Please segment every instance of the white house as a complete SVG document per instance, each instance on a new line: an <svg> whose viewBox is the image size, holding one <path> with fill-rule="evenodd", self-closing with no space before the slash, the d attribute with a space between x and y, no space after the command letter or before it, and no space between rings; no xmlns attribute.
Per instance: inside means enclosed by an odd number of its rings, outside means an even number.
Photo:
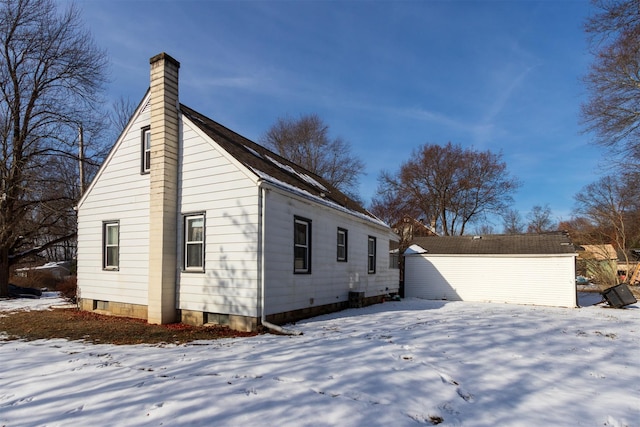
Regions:
<svg viewBox="0 0 640 427"><path fill-rule="evenodd" d="M457 300L481 302L492 302L572 307L577 307L575 263L576 249L565 233L541 234L434 237L417 238L405 253L405 296L437 300Z"/></svg>
<svg viewBox="0 0 640 427"><path fill-rule="evenodd" d="M163 53L151 58L151 86L78 205L78 286L81 309L147 319L151 324L179 321L192 324L219 323L241 330L255 330L259 324L281 323L348 307L350 294L369 304L399 290L399 269L389 261L389 245L397 239L388 226L324 180L178 102L178 61Z"/></svg>

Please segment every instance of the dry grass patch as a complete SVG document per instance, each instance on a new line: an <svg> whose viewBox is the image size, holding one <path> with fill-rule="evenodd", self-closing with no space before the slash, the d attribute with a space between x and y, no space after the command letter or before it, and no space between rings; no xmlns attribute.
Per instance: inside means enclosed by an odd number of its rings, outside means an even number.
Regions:
<svg viewBox="0 0 640 427"><path fill-rule="evenodd" d="M180 344L198 340L252 336L257 334L234 331L226 327L218 326L202 326L198 327L181 324L157 325L152 325L143 320L103 315L84 311L73 308L36 311L16 311L0 313L0 333L4 331L5 339L13 340L18 339L30 340L61 338L72 340L81 340L93 343L122 345L133 344L149 344L172 343Z"/></svg>

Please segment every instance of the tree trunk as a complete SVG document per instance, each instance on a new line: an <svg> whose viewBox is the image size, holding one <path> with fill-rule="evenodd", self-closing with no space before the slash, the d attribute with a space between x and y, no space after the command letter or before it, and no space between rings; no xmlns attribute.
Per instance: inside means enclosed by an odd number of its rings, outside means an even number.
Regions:
<svg viewBox="0 0 640 427"><path fill-rule="evenodd" d="M0 297L9 297L9 265L8 248L0 247Z"/></svg>

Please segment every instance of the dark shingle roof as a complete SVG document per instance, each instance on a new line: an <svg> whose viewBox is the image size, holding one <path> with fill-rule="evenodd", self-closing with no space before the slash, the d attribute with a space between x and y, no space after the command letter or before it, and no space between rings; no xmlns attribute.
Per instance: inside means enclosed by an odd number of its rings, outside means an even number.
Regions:
<svg viewBox="0 0 640 427"><path fill-rule="evenodd" d="M180 107L183 114L237 160L254 172L257 176L273 183L282 183L286 186L291 186L298 190L309 194L319 200L325 200L338 205L348 211L356 212L382 224L382 222L358 203L334 187L321 177L291 162L275 153L216 122L186 106L181 104Z"/></svg>
<svg viewBox="0 0 640 427"><path fill-rule="evenodd" d="M567 234L559 232L557 233L533 234L505 235L461 236L445 236L441 237L435 236L416 238L411 242L418 245L426 250L428 254L458 254L481 255L502 254L506 255L529 254L569 254L577 252Z"/></svg>

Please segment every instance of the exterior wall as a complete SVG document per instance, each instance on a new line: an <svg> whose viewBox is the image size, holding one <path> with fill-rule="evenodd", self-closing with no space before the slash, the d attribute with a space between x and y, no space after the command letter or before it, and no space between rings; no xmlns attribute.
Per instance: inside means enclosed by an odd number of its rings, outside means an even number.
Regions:
<svg viewBox="0 0 640 427"><path fill-rule="evenodd" d="M79 207L78 214L78 289L82 299L118 302L148 306L149 243L149 175L141 175L141 129L149 124L150 116L148 105L146 105L124 133L116 144ZM120 225L120 259L118 271L103 271L102 266L102 223L111 220L118 220Z"/></svg>
<svg viewBox="0 0 640 427"><path fill-rule="evenodd" d="M365 298L399 292L399 269L389 269L389 240L392 232L387 228L375 226L370 222L302 198L287 196L275 188L266 191L265 243L265 315L303 310L307 310L324 305L334 306L348 301L349 290L365 292ZM295 215L311 220L311 274L294 274L294 219ZM348 247L347 262L337 262L337 227L348 229ZM377 251L375 275L367 272L367 248L368 236L376 237Z"/></svg>
<svg viewBox="0 0 640 427"><path fill-rule="evenodd" d="M437 300L457 300L481 302L491 302L576 307L575 268L575 260L573 255L526 257L469 256L444 256L418 254L405 256L405 296Z"/></svg>
<svg viewBox="0 0 640 427"><path fill-rule="evenodd" d="M182 272L182 261L183 247L179 248L179 269L178 308L189 311L257 317L258 261L258 189L256 182L225 156L217 146L201 135L196 127L185 119L183 123L183 147L180 184L179 210L181 214L205 213L205 272ZM183 242L183 225L180 217L178 231L178 242Z"/></svg>

